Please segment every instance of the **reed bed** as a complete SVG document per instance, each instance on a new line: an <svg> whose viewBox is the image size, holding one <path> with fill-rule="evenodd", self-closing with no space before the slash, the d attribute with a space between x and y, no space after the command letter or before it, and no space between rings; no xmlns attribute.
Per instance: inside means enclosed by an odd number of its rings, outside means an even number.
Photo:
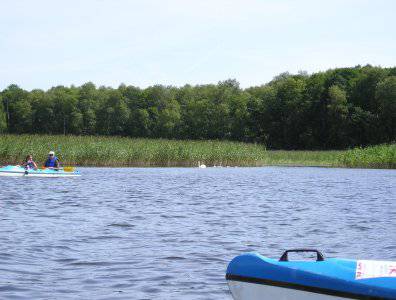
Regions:
<svg viewBox="0 0 396 300"><path fill-rule="evenodd" d="M329 167L340 167L339 158L343 151L293 151L277 150L275 151L267 151L266 164L270 165L291 166L306 166Z"/></svg>
<svg viewBox="0 0 396 300"><path fill-rule="evenodd" d="M263 145L224 141L210 141L175 140L116 137L88 136L36 135L0 135L0 165L20 163L27 154L32 154L39 164L45 160L49 151L53 149L64 165L77 166L104 166L121 167L126 166L149 167L170 167L174 166L195 167L200 163L209 166L262 166L266 165L301 166L344 167L385 168L396 168L396 144L375 146L364 149L359 148L345 151L267 151Z"/></svg>
<svg viewBox="0 0 396 300"><path fill-rule="evenodd" d="M47 156L49 150L54 150L64 165L96 166L198 166L198 162L210 166L260 166L266 157L266 149L261 145L224 141L182 141L159 139L135 139L120 137L74 136L26 135L2 135L0 139L0 163L4 165L18 163L28 154L32 154L36 160L44 160Z"/></svg>
<svg viewBox="0 0 396 300"><path fill-rule="evenodd" d="M396 169L396 144L392 144L386 145L381 145L373 146L365 148L357 148L349 150L343 153L340 159L340 163L346 167L357 168L381 168Z"/></svg>

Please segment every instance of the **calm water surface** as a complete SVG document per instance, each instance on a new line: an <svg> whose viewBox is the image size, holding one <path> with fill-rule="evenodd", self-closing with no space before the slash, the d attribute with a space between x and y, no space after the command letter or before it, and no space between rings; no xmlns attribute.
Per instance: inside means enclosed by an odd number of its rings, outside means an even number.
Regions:
<svg viewBox="0 0 396 300"><path fill-rule="evenodd" d="M227 263L235 256L246 251L257 251L267 256L278 258L284 249L298 247L316 247L329 256L376 259L396 259L396 170L376 170L267 167L263 168L154 169L104 169L100 168L80 169L84 177L63 179L33 178L0 178L0 298L27 299L231 299L224 278Z"/></svg>

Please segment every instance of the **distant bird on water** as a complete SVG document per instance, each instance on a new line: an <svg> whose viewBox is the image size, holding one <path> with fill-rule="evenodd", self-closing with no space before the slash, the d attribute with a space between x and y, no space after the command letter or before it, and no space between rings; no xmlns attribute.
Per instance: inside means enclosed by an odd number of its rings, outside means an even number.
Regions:
<svg viewBox="0 0 396 300"><path fill-rule="evenodd" d="M201 168L206 168L206 165L205 164L201 164L199 160L198 165L198 167Z"/></svg>

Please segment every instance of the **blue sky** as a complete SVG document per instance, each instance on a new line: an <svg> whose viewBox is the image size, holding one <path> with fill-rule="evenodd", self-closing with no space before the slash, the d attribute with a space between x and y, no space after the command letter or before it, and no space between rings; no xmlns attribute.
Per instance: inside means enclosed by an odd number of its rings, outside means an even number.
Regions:
<svg viewBox="0 0 396 300"><path fill-rule="evenodd" d="M36 88L46 89L56 85L80 85L91 80L96 84L116 87L121 83L144 87L156 84L174 85L214 83L229 78L235 78L245 87L266 83L279 73L287 71L294 73L304 69L310 73L335 67L371 64L386 67L396 65L396 1L336 0L329 1L285 0L227 0L180 0L158 1L110 0L56 1L6 0L1 2L0 33L0 90L13 82L28 90Z"/></svg>

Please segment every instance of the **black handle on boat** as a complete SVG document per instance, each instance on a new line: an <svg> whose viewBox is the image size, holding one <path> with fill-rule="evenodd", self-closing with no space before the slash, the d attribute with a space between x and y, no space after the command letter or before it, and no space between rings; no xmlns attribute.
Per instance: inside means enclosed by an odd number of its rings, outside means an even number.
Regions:
<svg viewBox="0 0 396 300"><path fill-rule="evenodd" d="M280 261L288 261L288 253L293 252L300 252L298 253L305 252L312 252L316 253L317 257L317 260L315 261L324 261L324 257L322 253L319 251L315 249L289 249L291 250L287 250L284 252L279 260Z"/></svg>

